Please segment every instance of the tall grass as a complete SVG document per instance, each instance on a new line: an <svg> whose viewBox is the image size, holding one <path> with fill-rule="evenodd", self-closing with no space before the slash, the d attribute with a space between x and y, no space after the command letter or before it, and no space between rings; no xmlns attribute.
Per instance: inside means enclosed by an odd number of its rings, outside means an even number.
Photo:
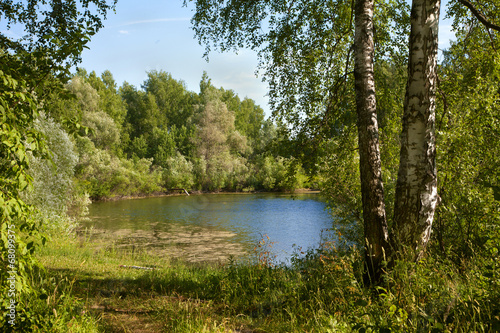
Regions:
<svg viewBox="0 0 500 333"><path fill-rule="evenodd" d="M338 247L326 242L322 248L301 253L297 252L289 266L277 265L268 257L258 262L231 261L212 264L192 264L181 261L160 261L147 252L123 252L111 247L96 246L88 241L56 237L39 254L39 258L46 268L33 272L32 283L37 286L38 293L24 298L20 304L28 320L23 327L42 332L124 332L128 331L159 332L495 332L500 330L500 265L496 256L480 257L458 264L430 256L419 264L400 262L387 274L383 287L371 288L362 285L362 254L355 248ZM120 265L154 267L154 270L126 269Z"/></svg>

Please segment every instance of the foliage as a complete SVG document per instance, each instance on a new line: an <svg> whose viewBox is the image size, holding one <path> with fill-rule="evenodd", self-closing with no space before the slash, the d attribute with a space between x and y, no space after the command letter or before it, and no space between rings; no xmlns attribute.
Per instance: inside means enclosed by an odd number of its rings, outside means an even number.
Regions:
<svg viewBox="0 0 500 333"><path fill-rule="evenodd" d="M203 172L201 186L210 190L218 190L228 187L235 187L241 189L242 185L236 185L242 183L240 175L245 174L246 169L244 160L237 156L241 154L247 149L246 138L240 135L235 129L235 119L234 112L229 111L225 103L221 101L220 93L211 87L204 92L205 106L200 114L197 123L196 139L197 155L200 160L200 167L199 171Z"/></svg>
<svg viewBox="0 0 500 333"><path fill-rule="evenodd" d="M90 139L86 137L77 138L77 145L80 155L80 159L76 169L76 175L81 186L83 186L89 194L91 198L95 200L113 196L124 196L148 194L162 190L160 185L161 174L159 170L151 170L152 160L143 158L132 160L121 159L107 151L96 148Z"/></svg>
<svg viewBox="0 0 500 333"><path fill-rule="evenodd" d="M109 115L114 121L116 125L120 128L124 122L127 111L124 102L118 93L117 86L112 74L110 71L107 70L102 73L100 77L93 71L86 77L86 81L94 88L99 95L99 109Z"/></svg>
<svg viewBox="0 0 500 333"><path fill-rule="evenodd" d="M171 75L162 71L158 72L154 71L148 73L148 79L143 83L143 92L126 83L119 90L126 107L125 129L121 136L126 138L125 143L130 140L129 145L122 148L130 156L153 158L156 165L165 166L166 160L174 155L177 149L185 156L192 156L194 149L193 144L194 126L192 122L192 118L197 100L195 95L187 91L183 82L173 79Z"/></svg>
<svg viewBox="0 0 500 333"><path fill-rule="evenodd" d="M335 139L324 145L324 150L329 153L324 156L321 161L320 176L320 187L328 201L332 216L338 219L340 227L350 240L356 241L358 244L362 244L363 227L362 222L362 210L360 190L359 163L359 157L356 151L356 140L354 128L349 135L338 143Z"/></svg>
<svg viewBox="0 0 500 333"><path fill-rule="evenodd" d="M286 191L304 187L304 181L300 179L303 174L303 170L295 165L293 159L288 159L280 156L276 157L265 155L261 155L255 162L255 173L251 180L253 181L252 186L257 189L262 189L266 191L284 190Z"/></svg>
<svg viewBox="0 0 500 333"><path fill-rule="evenodd" d="M180 127L185 124L193 114L194 110L194 105L193 100L195 97L193 93L188 92L183 82L174 79L170 74L163 71L152 71L148 73L148 78L142 86L145 92L153 96L158 109L159 124L170 127L175 126Z"/></svg>
<svg viewBox="0 0 500 333"><path fill-rule="evenodd" d="M0 256L1 260L0 281L2 329L22 328L31 314L16 307L18 301L33 291L33 286L29 284L28 275L34 266L33 253L37 242L46 240L38 234L40 225L32 219L32 209L21 200L20 193L29 187L32 178L28 175L28 152L32 152L34 157L47 156L41 135L31 128L39 112L39 108L45 97L54 92L60 91L61 81L65 80L71 66L78 62L79 56L89 39L102 25L101 19L112 6L103 1L56 1L42 7L40 1L0 1L0 18L5 21L8 31L14 24L23 30L24 35L17 39L7 37L3 30L0 34L0 89L2 93L0 97L1 128L0 133L0 181L1 233Z"/></svg>
<svg viewBox="0 0 500 333"><path fill-rule="evenodd" d="M171 131L170 132L166 129L161 129L160 127L156 127L151 134L150 143L147 156L152 156L154 161L157 166L165 167L167 159L173 156L176 153L175 132Z"/></svg>
<svg viewBox="0 0 500 333"><path fill-rule="evenodd" d="M89 137L93 142L97 148L107 150L115 150L118 145L120 141L120 135L119 130L116 124L112 118L106 113L102 111L96 112L85 112L82 117L82 125L89 129Z"/></svg>
<svg viewBox="0 0 500 333"><path fill-rule="evenodd" d="M339 1L297 1L290 4L283 0L243 2L200 0L195 2L195 13L192 20L193 28L199 41L206 49L206 57L213 50L227 51L248 48L259 52L260 68L264 70L264 77L269 83L269 95L274 117L281 123L292 126L288 129L301 139L326 136L336 119L346 111L343 96L349 88L349 79L352 73L352 59L351 48L354 32L352 3ZM405 52L406 39L408 35L408 5L403 1L382 1L377 4L376 21L377 58L398 57Z"/></svg>
<svg viewBox="0 0 500 333"><path fill-rule="evenodd" d="M98 112L99 110L100 97L98 93L89 83L85 81L84 77L76 74L66 86L69 91L75 96L74 103L77 104L74 111L74 116L82 117L83 113L90 112Z"/></svg>
<svg viewBox="0 0 500 333"><path fill-rule="evenodd" d="M438 119L439 146L441 153L438 157L438 167L440 171L441 179L439 186L441 201L436 222L436 247L456 260L481 255L486 255L491 251L496 251L500 238L500 203L498 193L500 181L498 152L500 139L498 78L500 72L499 61L494 52L486 52L482 50L493 48L489 35L477 27L471 27L471 30L458 35L459 39L446 53L440 76L440 92L443 106Z"/></svg>
<svg viewBox="0 0 500 333"><path fill-rule="evenodd" d="M9 31L12 27L18 27L22 30L17 37L7 37L4 31L0 33L0 47L4 52L15 54L23 63L22 67L25 72L29 86L33 89L43 87L51 73L63 81L69 76L70 67L79 63L81 53L92 36L103 26L102 21L108 11L114 8L115 1L111 4L104 0L54 2L49 5L42 6L43 2L35 0L21 1L2 0L0 3L1 9L0 17L4 18Z"/></svg>
<svg viewBox="0 0 500 333"><path fill-rule="evenodd" d="M31 218L33 209L22 200L21 192L29 188L32 179L28 172L29 166L29 151L38 156L46 153L41 134L32 129L31 125L38 113L34 97L27 89L26 81L9 75L8 65L4 61L5 57L0 54L0 88L2 92L0 99L1 122L0 127L0 208L1 220L0 263L1 267L0 274L1 315L3 319L0 323L0 327L6 327L11 305L11 300L17 303L21 295L31 291L27 278L28 272L32 269L34 262L32 254L35 248L35 242L41 239L39 233L39 224ZM21 316L16 316L14 311L13 323L23 320Z"/></svg>
<svg viewBox="0 0 500 333"><path fill-rule="evenodd" d="M151 180L155 180L148 192L181 187L214 191L224 190L263 189L258 179L264 179L248 174L276 137L276 126L269 120L264 122L262 109L249 99L240 100L233 91L214 87L205 72L200 83L200 94L188 92L183 82L173 79L171 75L163 71L151 71L141 91L125 82L117 91L111 72L106 71L99 78L95 72L88 73L80 68L66 86L71 95L65 96L52 96L47 105L50 114L60 121L66 130L75 135L80 158L77 175L80 192L87 192L94 199L119 195L139 194L141 186L130 187L132 173L115 171L122 176L113 177L101 167L108 164L114 167L143 159L151 160ZM295 177L284 176L289 183L281 182L278 188L296 188ZM102 183L109 176L114 185ZM266 189L275 189L266 184Z"/></svg>
<svg viewBox="0 0 500 333"><path fill-rule="evenodd" d="M188 161L183 155L178 152L175 156L169 157L166 161L165 169L162 175L164 184L167 189L178 188L187 189L191 189L194 185L194 181L193 166L192 162Z"/></svg>
<svg viewBox="0 0 500 333"><path fill-rule="evenodd" d="M235 129L249 140L254 141L259 139L261 126L264 120L264 110L259 106L257 106L253 100L246 98L242 101L240 99L233 90L227 90L220 88L221 97L220 97L230 111L234 112L235 118ZM207 80L208 76L204 76L204 79ZM204 84L210 85L210 83L208 82ZM206 90L201 94L205 94Z"/></svg>
<svg viewBox="0 0 500 333"><path fill-rule="evenodd" d="M62 222L68 220L67 212L72 198L74 198L74 167L76 166L78 157L75 151L74 145L67 133L53 120L42 114L34 121L34 129L44 136L47 148L51 153L50 160L46 158L38 157L29 154L29 174L33 179L32 186L32 190L23 192L23 199L29 204L34 206L37 211L36 218L41 219L45 225L45 228L62 231L66 225ZM58 221L63 223L55 223Z"/></svg>

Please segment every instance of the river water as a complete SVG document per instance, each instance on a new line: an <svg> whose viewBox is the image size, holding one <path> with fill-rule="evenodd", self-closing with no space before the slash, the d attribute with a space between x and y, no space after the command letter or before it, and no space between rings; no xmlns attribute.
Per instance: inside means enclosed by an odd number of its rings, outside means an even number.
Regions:
<svg viewBox="0 0 500 333"><path fill-rule="evenodd" d="M276 262L287 263L294 252L298 254L302 250L317 247L323 238L327 237L334 225L334 220L325 209L325 204L317 194L270 194L218 194L162 197L93 203L90 208L89 221L84 223L84 227L91 227L94 233L113 243L115 247L134 251L139 249L150 251L155 256L175 257L194 262L226 260L230 257L239 258L255 258L257 252L269 252L270 257Z"/></svg>

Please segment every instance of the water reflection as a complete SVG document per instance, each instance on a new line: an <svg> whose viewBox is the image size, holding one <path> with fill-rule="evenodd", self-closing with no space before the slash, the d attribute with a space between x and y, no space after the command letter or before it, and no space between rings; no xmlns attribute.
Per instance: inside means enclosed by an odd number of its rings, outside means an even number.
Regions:
<svg viewBox="0 0 500 333"><path fill-rule="evenodd" d="M177 196L95 203L90 208L90 220L85 226L103 230L121 246L146 246L163 249L164 255L172 255L172 251L176 250L178 255L194 261L223 259L231 256L240 256L251 254L254 247L266 234L273 243L271 250L277 257L278 261L286 262L294 250L294 244L305 249L318 246L323 229L333 228L333 218L324 210L325 205L316 194L219 194L209 195Z"/></svg>

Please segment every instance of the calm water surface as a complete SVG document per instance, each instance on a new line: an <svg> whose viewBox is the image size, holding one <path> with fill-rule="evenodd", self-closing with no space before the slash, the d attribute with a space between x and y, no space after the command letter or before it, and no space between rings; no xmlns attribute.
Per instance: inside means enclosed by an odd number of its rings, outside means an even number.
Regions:
<svg viewBox="0 0 500 333"><path fill-rule="evenodd" d="M317 247L321 239L333 226L333 219L325 209L325 204L317 194L213 194L206 195L176 196L94 203L90 208L90 221L85 223L85 227L92 227L97 230L102 230L120 246L154 248L166 255L174 253L193 261L212 259L223 259L229 256L250 256L260 240L265 238L270 250L279 262L286 262L297 247L305 249Z"/></svg>

